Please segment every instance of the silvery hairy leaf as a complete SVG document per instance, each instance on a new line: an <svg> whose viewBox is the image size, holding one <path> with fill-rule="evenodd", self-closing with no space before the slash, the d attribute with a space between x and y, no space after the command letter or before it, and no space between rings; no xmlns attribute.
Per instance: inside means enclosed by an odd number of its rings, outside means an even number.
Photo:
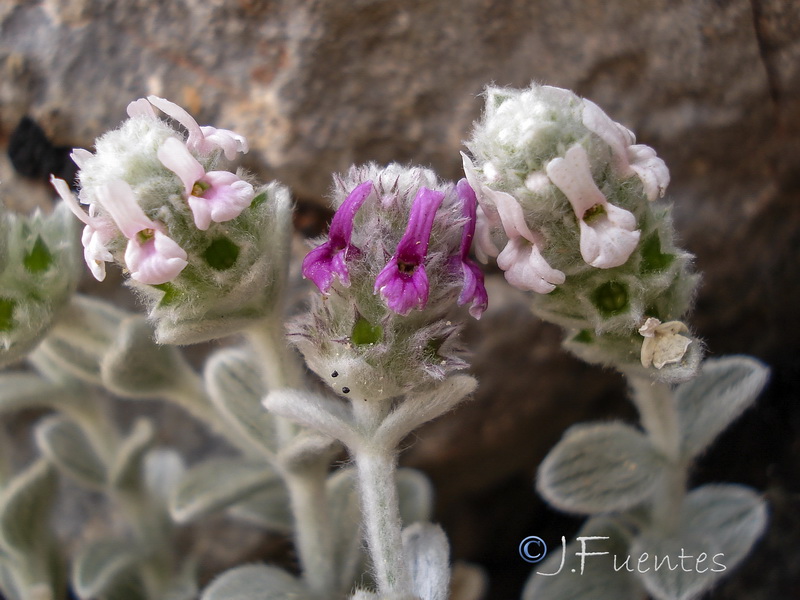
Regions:
<svg viewBox="0 0 800 600"><path fill-rule="evenodd" d="M103 385L113 393L125 398L149 398L167 396L173 391L180 388L184 380L191 375L191 370L180 351L173 346L157 344L154 339L153 328L143 316L136 315L126 318L120 323L113 341L101 357L100 372Z"/></svg>
<svg viewBox="0 0 800 600"><path fill-rule="evenodd" d="M138 419L135 423L130 434L122 441L109 471L109 484L116 488L132 488L138 485L141 480L142 472L142 462L146 452L152 444L155 432L152 423L147 419Z"/></svg>
<svg viewBox="0 0 800 600"><path fill-rule="evenodd" d="M532 543L541 544L541 540L529 538L521 539L520 552L522 558L533 565L533 570L523 590L522 600L639 600L645 597L643 585L624 568L619 569L628 553L628 536L611 518L597 517L586 522L572 542L566 544L566 539L555 540L544 550L538 545L534 553ZM548 557L542 561L541 553Z"/></svg>
<svg viewBox="0 0 800 600"><path fill-rule="evenodd" d="M272 467L262 461L239 458L219 458L209 460L191 468L184 474L179 483L172 492L169 503L170 513L177 522L184 523L214 511L228 507L266 489L283 486L282 480Z"/></svg>
<svg viewBox="0 0 800 600"><path fill-rule="evenodd" d="M417 522L403 529L402 535L404 555L412 581L412 592L421 600L447 600L449 593L450 570L449 563L449 545L444 531L437 525L424 522Z"/></svg>
<svg viewBox="0 0 800 600"><path fill-rule="evenodd" d="M307 590L302 582L282 569L266 565L247 565L229 570L218 577L204 590L201 596L201 600L252 600L262 598L272 600L313 600L313 594Z"/></svg>
<svg viewBox="0 0 800 600"><path fill-rule="evenodd" d="M88 600L97 597L104 597L126 573L126 572L141 559L141 554L135 543L126 539L109 539L97 540L89 543L80 550L73 561L71 578L73 587L77 595L82 599Z"/></svg>
<svg viewBox="0 0 800 600"><path fill-rule="evenodd" d="M767 382L769 374L768 368L757 360L744 356L733 356L717 359L709 359L703 363L699 375L694 379L677 387L674 393L679 415L683 437L682 448L685 458L692 458L704 450L732 422L753 403Z"/></svg>
<svg viewBox="0 0 800 600"><path fill-rule="evenodd" d="M274 454L278 451L274 417L260 404L267 391L253 353L240 348L228 348L216 352L207 361L204 375L207 389L214 404L220 413L238 432L258 447L261 447Z"/></svg>
<svg viewBox="0 0 800 600"><path fill-rule="evenodd" d="M541 464L538 472L537 489L554 506L564 511L591 514L629 508L647 499L654 491L660 479L665 460L653 447L648 439L633 427L619 423L579 425L570 428Z"/></svg>
<svg viewBox="0 0 800 600"><path fill-rule="evenodd" d="M98 455L81 427L72 421L62 416L51 416L38 423L35 430L35 437L37 445L44 456L62 472L85 486L97 489L103 489L107 480L106 464Z"/></svg>
<svg viewBox="0 0 800 600"><path fill-rule="evenodd" d="M10 481L0 494L0 547L7 553L23 555L35 549L47 525L48 515L55 496L56 476L53 470L46 460L40 459Z"/></svg>
<svg viewBox="0 0 800 600"><path fill-rule="evenodd" d="M275 485L262 490L251 495L229 507L230 514L237 518L254 524L268 530L288 535L292 533L294 526L294 517L290 507L290 500L287 489L282 485Z"/></svg>
<svg viewBox="0 0 800 600"><path fill-rule="evenodd" d="M75 399L59 385L49 382L37 374L25 372L7 372L0 374L0 413L10 412L32 408L49 407L56 407L69 403L74 403Z"/></svg>
<svg viewBox="0 0 800 600"><path fill-rule="evenodd" d="M648 553L650 560L645 567L637 568L637 572L650 594L659 600L689 600L698 598L721 578L728 574L743 560L766 527L767 519L766 504L755 492L744 486L729 484L704 485L686 496L677 530L668 537L658 531L644 531L635 541L631 548L631 555L637 559Z"/></svg>

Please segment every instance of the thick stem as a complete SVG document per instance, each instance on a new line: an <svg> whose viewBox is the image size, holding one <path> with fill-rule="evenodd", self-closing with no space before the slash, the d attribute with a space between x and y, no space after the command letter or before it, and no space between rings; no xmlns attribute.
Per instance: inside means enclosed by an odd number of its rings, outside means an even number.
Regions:
<svg viewBox="0 0 800 600"><path fill-rule="evenodd" d="M653 382L649 379L630 376L629 380L633 391L634 402L640 414L641 423L653 444L663 455L668 462L654 495L652 518L654 525L666 532L672 531L679 524L680 512L686 492L688 465L681 455L681 438L680 425L676 405L670 388L665 384Z"/></svg>
<svg viewBox="0 0 800 600"><path fill-rule="evenodd" d="M402 547L401 522L395 473L397 465L398 452L396 448L386 448L378 444L370 444L368 440L363 446L352 448L358 475L366 537L376 576L379 594L383 596L411 596L411 586ZM370 440L378 426L388 412L391 405L387 402L368 402L354 401L353 405L355 417L359 426L365 434L363 439Z"/></svg>

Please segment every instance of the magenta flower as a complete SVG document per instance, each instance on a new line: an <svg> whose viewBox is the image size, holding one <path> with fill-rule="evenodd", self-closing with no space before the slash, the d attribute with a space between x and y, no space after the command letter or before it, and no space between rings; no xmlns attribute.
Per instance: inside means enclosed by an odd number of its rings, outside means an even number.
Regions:
<svg viewBox="0 0 800 600"><path fill-rule="evenodd" d="M488 295L484 285L484 275L478 266L469 257L469 253L476 230L477 216L477 199L474 191L465 178L461 179L456 186L458 195L462 202L463 214L467 220L463 228L459 259L464 279L464 283L458 301L460 306L471 302L469 313L478 320L488 305Z"/></svg>
<svg viewBox="0 0 800 600"><path fill-rule="evenodd" d="M223 222L231 220L239 216L243 210L250 206L255 194L253 186L242 180L235 174L227 171L206 171L190 152L186 146L176 138L168 138L158 150L157 155L162 164L177 175L184 184L187 201L192 211L195 224L199 230L207 230L211 222Z"/></svg>
<svg viewBox="0 0 800 600"><path fill-rule="evenodd" d="M309 252L303 261L302 270L304 276L314 282L323 294L328 294L335 275L345 287L349 287L350 283L347 260L351 254L357 254L361 251L351 243L351 239L355 215L371 193L373 185L370 180L359 185L348 195L335 214L331 222L327 241Z"/></svg>
<svg viewBox="0 0 800 600"><path fill-rule="evenodd" d="M67 182L51 175L51 182L59 195L73 214L82 221L85 225L82 235L82 243L84 247L84 258L94 277L99 281L104 281L106 274L105 262L113 261L113 256L106 246L118 233L113 223L107 219L97 216L95 204L89 204L89 214L84 212L77 200L70 190Z"/></svg>
<svg viewBox="0 0 800 600"><path fill-rule="evenodd" d="M636 219L632 213L609 203L593 181L587 151L577 143L567 151L564 157L551 160L546 167L547 176L564 194L571 204L579 223L580 231L580 248L583 259L593 267L604 269L620 266L626 262L638 244L640 233L636 228Z"/></svg>
<svg viewBox="0 0 800 600"><path fill-rule="evenodd" d="M156 118L155 113L150 105L155 106L185 127L188 133L186 144L189 149L204 156L209 154L218 148L222 150L228 160L233 160L238 152L247 153L249 149L246 138L230 130L220 129L209 126L199 126L195 119L183 108L163 98L152 95L146 99L140 99L130 103L127 109L129 117L149 117Z"/></svg>
<svg viewBox="0 0 800 600"><path fill-rule="evenodd" d="M162 226L148 218L136 201L135 194L127 182L117 179L98 187L96 194L99 203L110 215L123 235L129 240L124 257L125 263L131 274L132 279L147 284L156 285L168 282L175 278L188 263L186 252L162 231Z"/></svg>
<svg viewBox="0 0 800 600"><path fill-rule="evenodd" d="M391 310L400 315L405 316L414 308L423 309L427 303L429 292L429 284L424 264L434 220L436 213L444 198L444 193L421 187L413 201L408 226L396 249L395 253L376 279L374 291L380 294Z"/></svg>

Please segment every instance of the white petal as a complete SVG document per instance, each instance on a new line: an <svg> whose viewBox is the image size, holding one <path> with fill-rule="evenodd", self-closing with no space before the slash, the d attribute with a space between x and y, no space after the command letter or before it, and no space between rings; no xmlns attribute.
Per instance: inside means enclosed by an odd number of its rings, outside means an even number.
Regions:
<svg viewBox="0 0 800 600"><path fill-rule="evenodd" d="M626 262L638 244L640 231L631 231L616 226L605 216L595 218L589 226L583 219L579 222L581 234L580 241L581 254L585 262L596 268L605 269L620 266Z"/></svg>
<svg viewBox="0 0 800 600"><path fill-rule="evenodd" d="M631 168L642 181L644 190L648 200L653 201L659 197L663 197L670 180L669 170L663 160L658 157L653 149L644 145L633 145L628 148L628 153L631 163Z"/></svg>
<svg viewBox="0 0 800 600"><path fill-rule="evenodd" d="M228 160L234 160L238 152L245 154L249 151L249 147L246 138L232 131L224 129L219 129L209 126L201 126L201 130L204 140L202 143L202 148L198 150L202 154L206 154L217 147L221 149Z"/></svg>
<svg viewBox="0 0 800 600"><path fill-rule="evenodd" d="M172 102L154 95L146 97L150 103L177 121L187 129L188 133L187 145L191 147L203 141L203 135L198 124L192 116L184 109L178 105Z"/></svg>
<svg viewBox="0 0 800 600"><path fill-rule="evenodd" d="M157 156L160 162L168 169L174 172L183 183L187 195L191 194L194 184L205 175L205 171L201 164L196 160L184 143L176 138L171 137L166 139L162 145L157 149Z"/></svg>
<svg viewBox="0 0 800 600"><path fill-rule="evenodd" d="M588 129L597 135L610 146L612 153L612 158L615 171L620 175L624 177L630 174L627 151L627 147L635 142L632 132L614 121L594 103L584 98L584 108L582 117L583 123Z"/></svg>
<svg viewBox="0 0 800 600"><path fill-rule="evenodd" d="M130 118L143 117L156 119L156 114L148 100L144 98L140 98L140 99L130 102L127 107L126 112Z"/></svg>
<svg viewBox="0 0 800 600"><path fill-rule="evenodd" d="M188 265L186 252L173 240L159 230L155 230L153 238L142 244L135 240L130 240L125 253L125 263L131 273L131 278L144 284L157 285L171 281Z"/></svg>
<svg viewBox="0 0 800 600"><path fill-rule="evenodd" d="M85 149L81 148L76 148L71 152L70 157L77 166L81 169L85 168L86 161L94 156L92 153Z"/></svg>
<svg viewBox="0 0 800 600"><path fill-rule="evenodd" d="M89 225L91 222L90 218L80 206L74 195L69 188L68 184L63 180L51 175L50 181L58 194L73 214L83 222L84 224Z"/></svg>
<svg viewBox="0 0 800 600"><path fill-rule="evenodd" d="M498 266L505 271L505 277L510 284L519 289L532 291L543 294L551 292L558 285L565 281L565 274L551 267L541 254L537 246L528 242L522 238L518 237L509 241L497 259Z"/></svg>
<svg viewBox="0 0 800 600"><path fill-rule="evenodd" d="M581 145L575 144L568 150L563 158L556 158L550 161L546 167L547 175L556 186L562 191L569 201L578 219L582 219L587 210L598 205L606 206L607 202L605 197L596 185L593 179L587 152Z"/></svg>

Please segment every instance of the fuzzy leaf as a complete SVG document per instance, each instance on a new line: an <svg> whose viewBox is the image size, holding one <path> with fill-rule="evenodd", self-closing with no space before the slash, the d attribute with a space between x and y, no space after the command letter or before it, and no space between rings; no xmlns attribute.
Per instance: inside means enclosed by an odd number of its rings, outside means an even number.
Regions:
<svg viewBox="0 0 800 600"><path fill-rule="evenodd" d="M125 398L149 398L169 395L171 391L180 388L190 369L180 351L172 346L156 344L151 326L143 316L132 316L121 322L114 340L102 357L100 369L103 384L112 392Z"/></svg>
<svg viewBox="0 0 800 600"><path fill-rule="evenodd" d="M644 589L640 582L624 568L618 569L628 554L626 534L610 519L601 517L588 520L574 540L565 546L562 541L554 542L548 549L548 557L542 562L535 565L523 591L522 600L627 600L644 598ZM602 538L598 539L585 539L581 542L578 538ZM580 560L582 551L586 555ZM590 553L607 553L594 555Z"/></svg>
<svg viewBox="0 0 800 600"><path fill-rule="evenodd" d="M118 578L140 559L140 554L135 545L130 540L116 539L102 539L90 543L80 550L72 565L72 584L78 596L83 599L89 599L104 595L114 586Z"/></svg>
<svg viewBox="0 0 800 600"><path fill-rule="evenodd" d="M143 463L145 484L152 498L157 498L167 508L170 496L182 478L186 470L182 457L176 451L169 449L156 449L146 453Z"/></svg>
<svg viewBox="0 0 800 600"><path fill-rule="evenodd" d="M109 484L116 488L133 488L140 482L142 473L142 461L145 454L152 443L155 433L152 423L147 419L138 419L131 432L122 442L110 470L109 477Z"/></svg>
<svg viewBox="0 0 800 600"><path fill-rule="evenodd" d="M235 517L255 524L268 530L288 535L292 533L294 525L294 518L291 510L288 492L284 486L276 485L253 494L245 499L230 507L230 513Z"/></svg>
<svg viewBox="0 0 800 600"><path fill-rule="evenodd" d="M537 481L538 490L550 503L561 510L588 514L625 509L640 503L653 493L664 465L664 459L659 455L645 436L634 428L620 423L579 425L567 431L562 439L551 451L540 466Z"/></svg>
<svg viewBox="0 0 800 600"><path fill-rule="evenodd" d="M351 467L337 469L328 479L326 483L330 520L332 529L333 545L332 553L336 561L336 567L335 572L339 574L341 590L346 591L350 589L363 559L363 547L362 536L360 532L361 524L360 500L357 493L356 470Z"/></svg>
<svg viewBox="0 0 800 600"><path fill-rule="evenodd" d="M741 562L764 531L767 521L766 505L758 495L744 486L732 485L707 485L693 491L687 496L682 511L680 524L676 533L666 538L658 532L643 532L632 545L631 552L634 557L641 557L645 552L662 560L660 568L655 569L655 563L651 562L652 567L640 575L649 593L659 600L691 600L700 596ZM664 561L664 557L669 557L669 565Z"/></svg>
<svg viewBox="0 0 800 600"><path fill-rule="evenodd" d="M55 416L41 421L36 427L35 436L38 447L44 456L60 470L82 484L92 488L102 489L106 481L106 468L104 462L97 454L81 428L73 422L63 417Z"/></svg>
<svg viewBox="0 0 800 600"><path fill-rule="evenodd" d="M228 507L262 490L283 485L280 477L270 466L261 461L250 461L238 458L211 459L195 466L186 472L170 497L170 512L175 520L180 523L185 523L208 513Z"/></svg>
<svg viewBox="0 0 800 600"><path fill-rule="evenodd" d="M212 582L203 592L200 600L254 600L258 599L281 600L313 600L313 595L305 587L302 582L285 571L276 567L265 565L248 565L228 570Z"/></svg>
<svg viewBox="0 0 800 600"><path fill-rule="evenodd" d="M31 408L50 407L55 407L63 403L74 402L73 398L63 390L60 386L47 381L38 375L25 372L0 373L0 413L22 410Z"/></svg>
<svg viewBox="0 0 800 600"><path fill-rule="evenodd" d="M441 527L428 523L418 522L402 530L402 535L404 555L412 581L413 594L422 600L447 600L448 596L450 575L449 560L449 547L446 535Z"/></svg>
<svg viewBox="0 0 800 600"><path fill-rule="evenodd" d="M709 359L703 363L699 375L694 379L677 387L674 393L678 409L683 435L683 452L686 458L692 458L702 451L747 408L753 403L767 382L769 373L768 368L756 360L745 356L733 356L717 359Z"/></svg>
<svg viewBox="0 0 800 600"><path fill-rule="evenodd" d="M225 349L215 353L208 361L205 370L206 386L214 404L226 420L251 442L271 453L277 452L274 417L262 406L261 401L267 392L258 367L253 360L253 354L242 349Z"/></svg>
<svg viewBox="0 0 800 600"><path fill-rule="evenodd" d="M34 554L50 537L48 533L49 512L55 499L57 480L53 469L47 460L39 459L9 482L0 495L0 549L27 560L25 557Z"/></svg>
<svg viewBox="0 0 800 600"><path fill-rule="evenodd" d="M398 489L399 508L402 524L407 526L417 522L430 521L433 511L433 488L429 479L420 471L409 468L399 468L396 473L396 478Z"/></svg>

